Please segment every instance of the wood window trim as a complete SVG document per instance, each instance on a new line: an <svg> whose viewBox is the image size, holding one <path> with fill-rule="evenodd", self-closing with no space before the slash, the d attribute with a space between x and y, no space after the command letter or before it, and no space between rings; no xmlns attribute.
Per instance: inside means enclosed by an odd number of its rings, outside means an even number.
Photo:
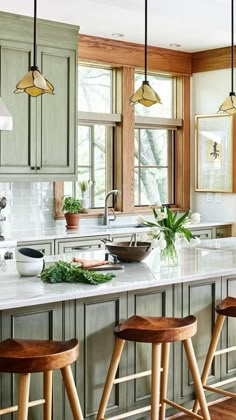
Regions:
<svg viewBox="0 0 236 420"><path fill-rule="evenodd" d="M114 187L119 189L122 193L121 197L117 199L116 211L118 215L124 215L142 213L150 213L152 207L134 207L134 127L135 125L134 108L129 105L129 100L134 88L134 77L135 69L130 67L123 67L118 72L117 79L118 87L117 91L123 92L118 100L118 112L122 113L122 120L116 124L114 136L115 137L114 146ZM177 111L177 119L182 124L177 127L175 143L175 202L172 209L189 209L190 205L190 76L181 76L177 78L177 99L179 102L176 107ZM55 219L60 219L64 217L62 210L62 200L64 193L64 186L63 182L55 182L54 187L54 213ZM91 209L88 214L81 214L82 217L99 217L103 215L103 209Z"/></svg>

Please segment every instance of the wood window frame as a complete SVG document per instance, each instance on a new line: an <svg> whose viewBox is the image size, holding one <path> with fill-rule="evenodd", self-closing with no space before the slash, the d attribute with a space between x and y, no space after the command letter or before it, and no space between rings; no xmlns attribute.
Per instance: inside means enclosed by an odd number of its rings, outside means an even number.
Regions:
<svg viewBox="0 0 236 420"><path fill-rule="evenodd" d="M130 43L80 35L79 59L95 64L106 63L116 68L117 72L116 83L117 100L115 112L122 114L121 121L117 121L114 131L114 188L119 188L123 195L118 197L115 210L121 215L150 212L150 206L134 208L134 132L135 124L134 107L129 105L129 99L134 90L134 79L135 71L143 60L143 46ZM153 72L165 72L176 76L176 87L175 110L176 118L183 123L177 127L175 142L175 160L174 164L175 170L174 182L175 194L175 204L171 207L184 210L190 208L190 93L191 59L190 54L152 47L152 53L149 58L149 65ZM64 193L63 182L54 182L54 213L55 219L63 219L62 200ZM103 215L103 209L92 209L87 213L81 217L94 217ZM160 61L165 53L165 60Z"/></svg>

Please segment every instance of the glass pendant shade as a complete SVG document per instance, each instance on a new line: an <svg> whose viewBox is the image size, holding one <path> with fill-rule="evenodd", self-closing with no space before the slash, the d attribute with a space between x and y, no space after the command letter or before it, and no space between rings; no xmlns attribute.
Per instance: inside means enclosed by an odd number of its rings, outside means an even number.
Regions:
<svg viewBox="0 0 236 420"><path fill-rule="evenodd" d="M16 85L16 90L13 92L17 94L25 92L31 96L36 97L45 93L53 94L54 88L52 84L48 81L44 77L40 72L38 68L32 66L29 71L20 82Z"/></svg>
<svg viewBox="0 0 236 420"><path fill-rule="evenodd" d="M229 95L222 104L219 108L219 112L223 112L225 113L232 114L236 113L236 97L234 92L233 92L229 94Z"/></svg>
<svg viewBox="0 0 236 420"><path fill-rule="evenodd" d="M30 67L30 69L20 82L17 83L15 93L17 94L25 92L30 96L35 97L39 96L45 93L54 95L54 88L52 84L42 75L38 68L36 64L36 30L37 16L36 18L37 12L37 0L34 0L34 28L33 51L33 66Z"/></svg>
<svg viewBox="0 0 236 420"><path fill-rule="evenodd" d="M161 103L161 100L159 96L150 85L148 81L143 81L141 87L131 96L130 100L130 104L135 104L139 103L147 107L149 107L157 103Z"/></svg>
<svg viewBox="0 0 236 420"><path fill-rule="evenodd" d="M159 96L149 84L148 80L147 79L147 0L145 0L145 35L144 56L144 62L145 78L140 88L130 97L129 102L132 105L139 103L146 107L149 107L155 104L161 104L161 100Z"/></svg>

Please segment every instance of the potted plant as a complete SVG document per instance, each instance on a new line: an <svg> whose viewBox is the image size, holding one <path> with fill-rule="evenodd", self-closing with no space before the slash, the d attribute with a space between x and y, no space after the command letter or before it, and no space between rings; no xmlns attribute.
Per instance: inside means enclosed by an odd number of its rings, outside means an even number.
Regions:
<svg viewBox="0 0 236 420"><path fill-rule="evenodd" d="M67 224L66 227L68 229L74 229L78 228L80 216L79 213L80 212L82 208L81 201L78 199L74 198L70 196L65 196L67 197L64 197L63 211L65 211L65 216Z"/></svg>
<svg viewBox="0 0 236 420"><path fill-rule="evenodd" d="M84 213L88 212L89 204L89 200L86 196L85 198L85 193L88 189L90 184L91 184L91 181L87 181L83 180L78 182L81 193L81 199L80 199L82 207L82 212L84 212Z"/></svg>

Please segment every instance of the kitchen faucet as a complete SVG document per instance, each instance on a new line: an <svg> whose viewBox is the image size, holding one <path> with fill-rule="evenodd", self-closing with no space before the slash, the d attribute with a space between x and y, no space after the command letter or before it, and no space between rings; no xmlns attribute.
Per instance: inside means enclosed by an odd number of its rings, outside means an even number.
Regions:
<svg viewBox="0 0 236 420"><path fill-rule="evenodd" d="M110 191L106 194L105 201L104 210L103 225L109 225L109 221L113 221L116 220L116 216L114 210L113 208L112 210L114 217L113 219L109 219L108 210L108 200L111 195L119 195L120 193L121 192L117 189L115 189Z"/></svg>

